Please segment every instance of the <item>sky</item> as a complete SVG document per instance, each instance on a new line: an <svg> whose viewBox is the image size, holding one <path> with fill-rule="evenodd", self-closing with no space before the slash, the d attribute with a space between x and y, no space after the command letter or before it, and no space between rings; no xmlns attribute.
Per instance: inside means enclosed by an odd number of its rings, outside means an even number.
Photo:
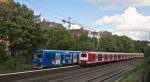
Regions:
<svg viewBox="0 0 150 82"><path fill-rule="evenodd" d="M148 40L148 33L150 30L150 5L150 0L14 0L17 2L27 5L27 7L33 10L36 16L37 15L41 15L41 19L45 19L49 21L54 21L60 23L63 19L68 20L68 17L71 17L73 23L76 23L96 31L109 31L113 33L114 34L121 35L125 35L135 40Z"/></svg>

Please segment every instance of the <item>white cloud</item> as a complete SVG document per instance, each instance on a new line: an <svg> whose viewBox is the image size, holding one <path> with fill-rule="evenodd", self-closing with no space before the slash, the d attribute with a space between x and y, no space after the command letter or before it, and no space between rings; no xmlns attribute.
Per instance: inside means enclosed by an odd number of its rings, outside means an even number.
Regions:
<svg viewBox="0 0 150 82"><path fill-rule="evenodd" d="M150 0L87 0L89 1L96 4L105 8L117 7L124 6L126 7L131 6L150 6Z"/></svg>
<svg viewBox="0 0 150 82"><path fill-rule="evenodd" d="M120 35L125 35L135 40L148 40L149 36L148 32L134 31L116 31L118 32L113 32L113 34L116 34L122 36Z"/></svg>
<svg viewBox="0 0 150 82"><path fill-rule="evenodd" d="M106 25L112 27L114 27L116 30L121 31L116 33L120 34L124 34L129 36L133 38L134 36L134 39L144 39L140 37L145 37L145 33L143 36L143 32L139 32L140 31L150 31L150 16L145 16L137 12L136 8L134 7L130 7L126 9L123 14L111 16L109 17L110 16L105 16L96 21L96 24L102 26L102 25ZM132 30L132 34L131 32ZM136 32L137 30L138 32Z"/></svg>

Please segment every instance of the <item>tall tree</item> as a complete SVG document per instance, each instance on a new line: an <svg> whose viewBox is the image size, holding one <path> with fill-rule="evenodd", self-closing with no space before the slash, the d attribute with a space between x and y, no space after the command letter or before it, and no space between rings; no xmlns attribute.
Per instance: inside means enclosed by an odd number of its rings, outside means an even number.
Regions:
<svg viewBox="0 0 150 82"><path fill-rule="evenodd" d="M24 5L20 5L19 3L16 3L12 1L8 4L0 4L0 34L2 34L4 36L8 36L11 41L10 49L12 53L13 56L21 55L25 55L26 59L30 59L31 61L31 53L32 53L34 49L43 47L42 46L42 43L45 43L43 39L43 34L41 33L45 32L40 28L39 21L40 23L39 17L34 15L33 11L29 9Z"/></svg>

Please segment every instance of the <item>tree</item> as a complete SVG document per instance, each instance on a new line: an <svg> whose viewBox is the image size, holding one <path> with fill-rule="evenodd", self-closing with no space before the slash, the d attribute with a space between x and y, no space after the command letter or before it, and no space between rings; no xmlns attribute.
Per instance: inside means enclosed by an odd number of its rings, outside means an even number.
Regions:
<svg viewBox="0 0 150 82"><path fill-rule="evenodd" d="M0 24L0 34L2 34L4 36L8 36L11 41L10 50L13 56L23 55L27 60L27 61L31 60L32 56L31 53L32 55L33 50L39 48L39 49L42 48L42 44L46 42L45 41L43 37L44 36L43 34L44 32L40 27L39 21L40 23L39 17L34 15L33 11L29 9L24 5L20 5L19 3L16 3L12 1L11 3L10 1L9 5L7 4L1 4L0 7L0 19L1 17Z"/></svg>
<svg viewBox="0 0 150 82"><path fill-rule="evenodd" d="M78 39L77 46L78 50L82 50L80 51L84 50L83 51L95 50L95 46L93 42L92 38L90 38L85 34L81 34Z"/></svg>
<svg viewBox="0 0 150 82"><path fill-rule="evenodd" d="M99 48L100 46L100 51L104 51L115 52L135 52L135 45L133 40L125 36L110 35L108 36L103 36L100 40L100 44Z"/></svg>
<svg viewBox="0 0 150 82"><path fill-rule="evenodd" d="M146 47L144 53L144 75L145 73L144 78L145 76L144 82L149 82L150 80L150 47Z"/></svg>
<svg viewBox="0 0 150 82"><path fill-rule="evenodd" d="M148 41L134 41L135 45L135 48L136 52L140 52L144 53L144 49L148 46Z"/></svg>
<svg viewBox="0 0 150 82"><path fill-rule="evenodd" d="M46 43L49 43L47 45L47 49L51 49L64 50L68 50L72 48L73 37L72 39L71 34L69 31L67 31L63 26L61 27L50 27L52 28L48 30L46 34L49 35L46 37L50 40Z"/></svg>

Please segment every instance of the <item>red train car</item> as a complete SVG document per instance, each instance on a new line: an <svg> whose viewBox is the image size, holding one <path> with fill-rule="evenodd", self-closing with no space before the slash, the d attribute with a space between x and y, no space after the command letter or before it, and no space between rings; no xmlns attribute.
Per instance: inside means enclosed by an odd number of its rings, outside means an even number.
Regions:
<svg viewBox="0 0 150 82"><path fill-rule="evenodd" d="M84 65L96 63L103 62L110 62L117 61L126 60L139 57L144 57L144 54L142 53L120 53L106 52L94 52L88 51L90 52L81 52L79 56L79 63L80 65Z"/></svg>

